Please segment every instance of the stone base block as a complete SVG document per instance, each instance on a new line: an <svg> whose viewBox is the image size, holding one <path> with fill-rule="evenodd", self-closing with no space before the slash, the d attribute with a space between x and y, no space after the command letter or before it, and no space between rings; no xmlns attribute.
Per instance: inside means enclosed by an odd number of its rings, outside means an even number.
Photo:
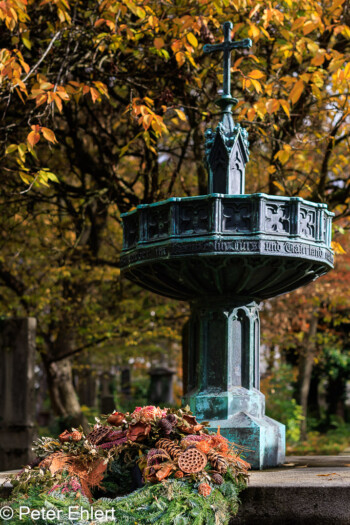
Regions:
<svg viewBox="0 0 350 525"><path fill-rule="evenodd" d="M220 433L230 441L235 443L243 447L242 457L251 464L252 469L258 470L275 467L284 463L285 459L285 426L282 424L266 416L256 417L243 412L240 412L225 420L216 420L210 422L210 430L215 431L220 427Z"/></svg>
<svg viewBox="0 0 350 525"><path fill-rule="evenodd" d="M34 428L30 426L26 427L16 426L18 427L10 427L0 428L0 470L9 470L17 468L21 468L33 461L35 455L32 450L32 443L36 436Z"/></svg>

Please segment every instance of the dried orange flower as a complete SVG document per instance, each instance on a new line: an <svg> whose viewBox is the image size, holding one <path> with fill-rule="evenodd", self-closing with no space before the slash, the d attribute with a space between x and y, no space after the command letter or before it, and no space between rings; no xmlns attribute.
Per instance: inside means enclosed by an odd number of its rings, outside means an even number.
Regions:
<svg viewBox="0 0 350 525"><path fill-rule="evenodd" d="M196 444L196 448L198 449L205 454L207 454L211 448L209 443L206 441L202 441L197 443Z"/></svg>
<svg viewBox="0 0 350 525"><path fill-rule="evenodd" d="M198 488L198 493L203 496L206 497L210 495L212 489L211 488L209 484L205 483L201 483Z"/></svg>

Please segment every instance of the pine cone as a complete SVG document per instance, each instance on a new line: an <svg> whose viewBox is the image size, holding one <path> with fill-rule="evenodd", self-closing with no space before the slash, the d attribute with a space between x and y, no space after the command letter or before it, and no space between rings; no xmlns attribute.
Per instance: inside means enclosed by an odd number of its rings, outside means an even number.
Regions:
<svg viewBox="0 0 350 525"><path fill-rule="evenodd" d="M166 416L166 420L170 422L172 426L175 426L177 421L176 416L173 414L169 414Z"/></svg>
<svg viewBox="0 0 350 525"><path fill-rule="evenodd" d="M224 457L220 454L214 451L212 451L207 453L208 460L212 466L217 472L221 474L225 474L227 470L227 464Z"/></svg>
<svg viewBox="0 0 350 525"><path fill-rule="evenodd" d="M170 455L172 459L177 460L178 458L182 453L183 452L181 448L172 441L168 439L161 439L156 443L156 447L164 450Z"/></svg>
<svg viewBox="0 0 350 525"><path fill-rule="evenodd" d="M203 496L206 497L210 495L212 489L211 488L207 483L201 483L198 488L198 493Z"/></svg>
<svg viewBox="0 0 350 525"><path fill-rule="evenodd" d="M223 484L224 480L222 476L217 472L216 472L211 475L212 479L215 484L219 485Z"/></svg>
<svg viewBox="0 0 350 525"><path fill-rule="evenodd" d="M164 419L159 420L158 425L163 434L168 435L173 431L173 426L170 421L169 422L166 418L162 418Z"/></svg>
<svg viewBox="0 0 350 525"><path fill-rule="evenodd" d="M148 452L147 457L147 466L151 466L154 463L158 464L171 459L169 454L163 449L152 449Z"/></svg>

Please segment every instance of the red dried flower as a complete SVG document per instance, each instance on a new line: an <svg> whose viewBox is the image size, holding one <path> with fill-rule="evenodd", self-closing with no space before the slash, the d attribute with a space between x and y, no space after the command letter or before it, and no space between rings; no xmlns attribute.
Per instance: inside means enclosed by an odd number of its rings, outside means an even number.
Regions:
<svg viewBox="0 0 350 525"><path fill-rule="evenodd" d="M132 417L138 419L136 420L143 418L147 420L147 421L151 420L155 420L156 418L160 418L165 417L167 413L167 409L162 409L158 407L152 406L146 406L144 407L137 407L131 415Z"/></svg>
<svg viewBox="0 0 350 525"><path fill-rule="evenodd" d="M151 425L146 423L140 422L139 422L132 425L130 425L127 434L127 438L131 441L138 441L136 442L142 441L147 437L151 430Z"/></svg>
<svg viewBox="0 0 350 525"><path fill-rule="evenodd" d="M59 435L59 440L63 443L68 442L72 440L72 433L67 430L66 430Z"/></svg>
<svg viewBox="0 0 350 525"><path fill-rule="evenodd" d="M192 434L199 431L203 428L203 425L199 424L194 416L187 414L183 415L183 420L188 424L180 425L179 424L179 429L183 432L190 434Z"/></svg>
<svg viewBox="0 0 350 525"><path fill-rule="evenodd" d="M73 442L79 442L83 437L82 433L76 430L71 432L71 438Z"/></svg>
<svg viewBox="0 0 350 525"><path fill-rule="evenodd" d="M115 411L108 417L107 422L108 423L111 425L116 426L120 426L123 422L125 419L125 414L121 413L122 412Z"/></svg>

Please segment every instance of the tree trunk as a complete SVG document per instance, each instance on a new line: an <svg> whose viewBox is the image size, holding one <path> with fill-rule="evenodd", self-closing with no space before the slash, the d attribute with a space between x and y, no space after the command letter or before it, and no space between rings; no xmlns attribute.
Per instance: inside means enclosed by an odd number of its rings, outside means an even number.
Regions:
<svg viewBox="0 0 350 525"><path fill-rule="evenodd" d="M77 427L82 425L84 431L88 430L88 423L82 412L78 397L73 382L72 363L71 358L59 358L74 348L74 329L70 326L69 319L61 320L57 332L57 338L53 341L47 338L48 348L48 353L43 355L43 360L47 376L47 381L52 409L60 419L62 430L72 427Z"/></svg>
<svg viewBox="0 0 350 525"><path fill-rule="evenodd" d="M275 365L275 357L276 345L272 344L269 348L268 353L266 360L267 368L267 373L272 373L273 370Z"/></svg>
<svg viewBox="0 0 350 525"><path fill-rule="evenodd" d="M72 367L70 359L66 358L46 365L47 379L52 408L56 415L60 417L63 430L68 427L77 427L82 425L85 431L88 430L88 424L86 419L81 410L80 404L73 384Z"/></svg>
<svg viewBox="0 0 350 525"><path fill-rule="evenodd" d="M331 421L331 416L337 416L344 420L345 420L345 411L346 389L346 379L340 370L339 371L336 377L328 377L327 398L328 406L327 411L327 415L328 425Z"/></svg>
<svg viewBox="0 0 350 525"><path fill-rule="evenodd" d="M315 338L317 331L318 319L318 315L312 315L308 335L307 333L304 349L304 354L300 357L299 366L299 391L300 403L302 407L302 413L304 417L301 423L301 439L306 439L307 417L308 398L309 394L312 373L314 360L315 346Z"/></svg>
<svg viewBox="0 0 350 525"><path fill-rule="evenodd" d="M320 421L321 413L320 415L319 397L318 393L319 385L319 374L313 373L311 379L308 398L308 413L314 418Z"/></svg>

